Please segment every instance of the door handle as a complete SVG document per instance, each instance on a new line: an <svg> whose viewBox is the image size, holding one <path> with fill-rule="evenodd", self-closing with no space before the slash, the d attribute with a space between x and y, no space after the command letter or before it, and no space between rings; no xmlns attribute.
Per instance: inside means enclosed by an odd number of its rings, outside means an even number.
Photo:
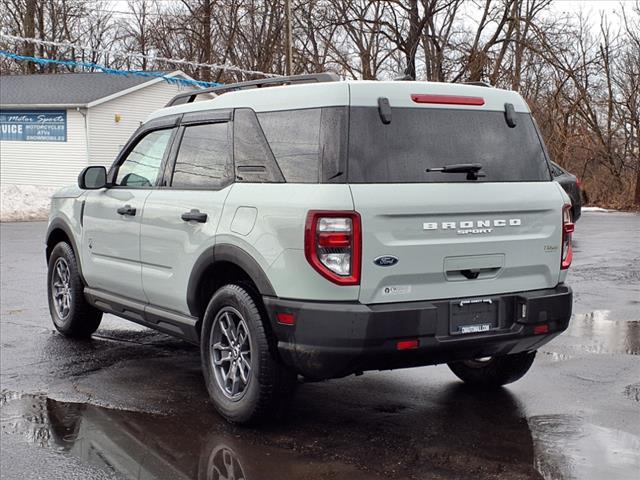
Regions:
<svg viewBox="0 0 640 480"><path fill-rule="evenodd" d="M192 209L191 211L183 213L181 216L182 220L187 222L191 221L195 221L200 223L204 223L208 220L208 215L199 211L198 209Z"/></svg>
<svg viewBox="0 0 640 480"><path fill-rule="evenodd" d="M136 214L136 208L134 208L127 204L127 205L124 206L117 209L117 213L121 215L131 216L135 216Z"/></svg>

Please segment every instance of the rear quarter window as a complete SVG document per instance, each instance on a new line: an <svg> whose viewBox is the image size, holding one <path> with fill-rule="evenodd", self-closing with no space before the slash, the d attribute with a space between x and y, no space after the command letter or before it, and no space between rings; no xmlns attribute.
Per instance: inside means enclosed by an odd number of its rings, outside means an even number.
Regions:
<svg viewBox="0 0 640 480"><path fill-rule="evenodd" d="M318 183L320 174L320 130L322 109L313 109L259 113L257 116L265 136L286 182L297 183Z"/></svg>

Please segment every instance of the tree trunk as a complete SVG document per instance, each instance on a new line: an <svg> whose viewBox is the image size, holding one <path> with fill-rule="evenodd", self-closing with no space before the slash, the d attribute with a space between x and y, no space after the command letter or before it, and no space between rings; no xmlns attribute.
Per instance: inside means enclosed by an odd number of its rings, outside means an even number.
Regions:
<svg viewBox="0 0 640 480"><path fill-rule="evenodd" d="M405 72L406 76L413 80L416 80L416 53L419 43L421 31L420 30L420 21L417 0L409 0L409 4L410 8L409 13L409 33L406 44L406 49L405 53L407 65Z"/></svg>

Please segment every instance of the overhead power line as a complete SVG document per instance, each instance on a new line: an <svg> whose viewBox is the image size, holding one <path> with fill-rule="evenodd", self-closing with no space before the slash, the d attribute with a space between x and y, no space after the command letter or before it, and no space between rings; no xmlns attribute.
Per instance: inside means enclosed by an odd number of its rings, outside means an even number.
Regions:
<svg viewBox="0 0 640 480"><path fill-rule="evenodd" d="M95 63L87 62L80 62L72 60L62 60L20 55L10 52L4 50L0 50L0 57L5 57L17 61L25 61L45 65L52 64L70 67L77 67L98 70L106 74L128 76L138 76L152 78L160 78L169 83L174 84L204 87L211 87L223 85L215 82L207 82L177 77L172 77L160 72L123 70L110 68Z"/></svg>
<svg viewBox="0 0 640 480"><path fill-rule="evenodd" d="M140 60L144 59L152 61L184 66L189 66L197 68L210 68L216 70L228 71L268 77L278 77L282 75L252 70L244 69L234 65L224 64L211 64L195 62L182 59L175 59L129 52L125 52L111 49L98 48L66 42L58 42L18 36L0 33L0 38L6 40L29 43L37 45L50 46L62 48L66 48L111 55L117 58L122 58L132 60Z"/></svg>

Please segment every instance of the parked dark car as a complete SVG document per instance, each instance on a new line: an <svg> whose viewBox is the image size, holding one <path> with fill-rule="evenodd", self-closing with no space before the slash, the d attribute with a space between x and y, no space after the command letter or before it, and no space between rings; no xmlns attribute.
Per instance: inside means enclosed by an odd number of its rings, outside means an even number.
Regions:
<svg viewBox="0 0 640 480"><path fill-rule="evenodd" d="M572 205L571 213L572 215L572 221L575 222L580 218L581 214L582 200L581 183L578 177L564 169L555 163L551 161L551 168L554 179L556 181L562 186L571 199Z"/></svg>

